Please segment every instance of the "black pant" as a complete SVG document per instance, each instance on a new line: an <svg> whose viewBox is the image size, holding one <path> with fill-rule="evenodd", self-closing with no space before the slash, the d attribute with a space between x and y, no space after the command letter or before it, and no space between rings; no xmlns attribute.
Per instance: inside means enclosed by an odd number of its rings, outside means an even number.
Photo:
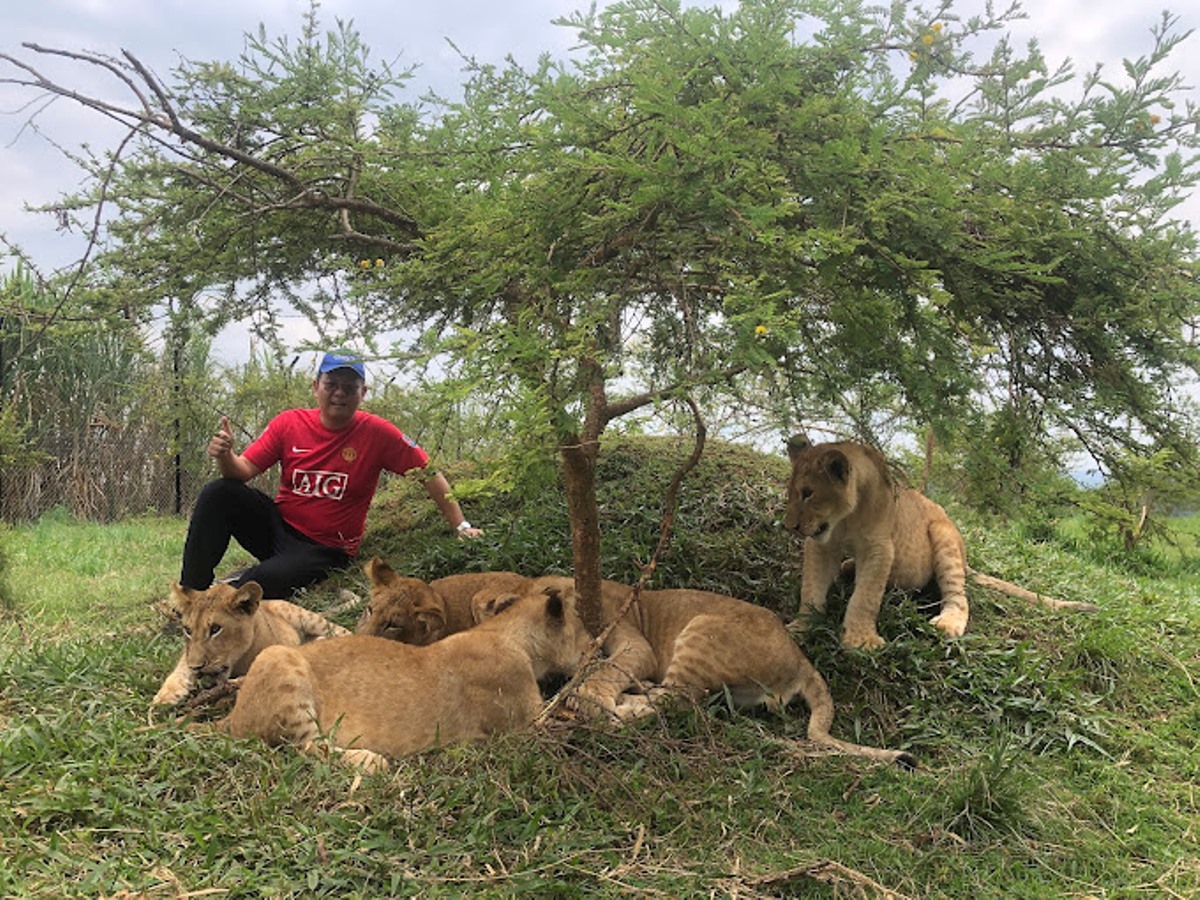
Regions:
<svg viewBox="0 0 1200 900"><path fill-rule="evenodd" d="M263 589L265 597L286 599L299 589L324 579L332 569L347 567L351 557L343 550L318 543L285 523L272 497L236 479L222 478L208 483L202 490L193 509L183 555L181 582L185 587L204 590L213 583L215 567L224 555L232 537L260 562L241 573L231 583L239 585L255 580Z"/></svg>

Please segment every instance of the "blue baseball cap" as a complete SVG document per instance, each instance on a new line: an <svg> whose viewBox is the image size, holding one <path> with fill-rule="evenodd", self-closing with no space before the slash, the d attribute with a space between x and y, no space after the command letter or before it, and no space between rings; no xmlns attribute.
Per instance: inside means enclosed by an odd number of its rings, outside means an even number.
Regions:
<svg viewBox="0 0 1200 900"><path fill-rule="evenodd" d="M365 367L360 355L347 350L335 350L325 353L318 369L318 375L345 368L353 371L365 381L366 379Z"/></svg>

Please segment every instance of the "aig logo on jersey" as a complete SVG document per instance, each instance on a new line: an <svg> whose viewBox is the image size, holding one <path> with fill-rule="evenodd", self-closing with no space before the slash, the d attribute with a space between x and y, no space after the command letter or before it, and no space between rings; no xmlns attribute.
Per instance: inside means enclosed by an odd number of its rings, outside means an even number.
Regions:
<svg viewBox="0 0 1200 900"><path fill-rule="evenodd" d="M349 476L345 473L315 470L306 470L298 469L293 472L292 485L293 492L300 495L326 498L336 500L342 499L345 493Z"/></svg>

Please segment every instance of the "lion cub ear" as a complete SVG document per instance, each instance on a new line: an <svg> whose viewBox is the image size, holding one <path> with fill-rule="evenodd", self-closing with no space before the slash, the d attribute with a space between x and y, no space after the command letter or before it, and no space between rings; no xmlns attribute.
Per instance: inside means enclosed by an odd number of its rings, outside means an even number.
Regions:
<svg viewBox="0 0 1200 900"><path fill-rule="evenodd" d="M848 459L841 451L832 449L825 452L821 458L821 467L830 479L844 485L849 480L851 467Z"/></svg>
<svg viewBox="0 0 1200 900"><path fill-rule="evenodd" d="M235 593L229 601L229 607L236 612L249 616L255 613L263 596L262 587L256 582L250 581L237 588Z"/></svg>
<svg viewBox="0 0 1200 900"><path fill-rule="evenodd" d="M794 460L802 453L813 445L805 433L798 433L787 438L786 445L789 459Z"/></svg>
<svg viewBox="0 0 1200 900"><path fill-rule="evenodd" d="M392 567L385 562L378 556L374 556L364 564L364 571L373 586L386 586L396 582L397 576Z"/></svg>
<svg viewBox="0 0 1200 900"><path fill-rule="evenodd" d="M183 587L181 583L175 581L170 587L170 608L172 616L177 619L182 619L195 601L196 592L191 589Z"/></svg>
<svg viewBox="0 0 1200 900"><path fill-rule="evenodd" d="M493 589L484 589L473 595L471 603L472 616L476 625L499 614L514 604L518 598L518 594L511 592L496 593Z"/></svg>
<svg viewBox="0 0 1200 900"><path fill-rule="evenodd" d="M547 587L544 592L547 598L545 609L546 618L553 627L562 627L566 619L564 600L561 592L557 588Z"/></svg>

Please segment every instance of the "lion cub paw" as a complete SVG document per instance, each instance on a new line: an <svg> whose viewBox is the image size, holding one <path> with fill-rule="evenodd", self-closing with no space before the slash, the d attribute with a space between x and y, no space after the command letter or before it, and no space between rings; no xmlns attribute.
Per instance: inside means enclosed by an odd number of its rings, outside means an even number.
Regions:
<svg viewBox="0 0 1200 900"><path fill-rule="evenodd" d="M343 763L351 767L359 769L363 774L372 774L387 770L389 766L387 759L382 755L370 750L353 748L340 751L340 758Z"/></svg>
<svg viewBox="0 0 1200 900"><path fill-rule="evenodd" d="M954 638L961 637L965 632L967 624L967 616L962 610L947 610L930 620L932 624L947 638Z"/></svg>
<svg viewBox="0 0 1200 900"><path fill-rule="evenodd" d="M622 722L631 721L653 714L654 708L651 698L643 694L626 694L621 695L617 702L613 711L617 720Z"/></svg>
<svg viewBox="0 0 1200 900"><path fill-rule="evenodd" d="M841 645L848 649L858 649L866 651L872 651L883 647L887 642L873 629L860 629L854 630L846 629L843 634Z"/></svg>
<svg viewBox="0 0 1200 900"><path fill-rule="evenodd" d="M584 718L596 718L606 716L614 716L620 718L615 701L606 694L590 691L585 684L580 690L567 696L565 702L565 706L567 710Z"/></svg>
<svg viewBox="0 0 1200 900"><path fill-rule="evenodd" d="M177 705L187 698L191 691L191 685L180 681L167 680L159 689L151 701L151 706L165 705L170 706Z"/></svg>

